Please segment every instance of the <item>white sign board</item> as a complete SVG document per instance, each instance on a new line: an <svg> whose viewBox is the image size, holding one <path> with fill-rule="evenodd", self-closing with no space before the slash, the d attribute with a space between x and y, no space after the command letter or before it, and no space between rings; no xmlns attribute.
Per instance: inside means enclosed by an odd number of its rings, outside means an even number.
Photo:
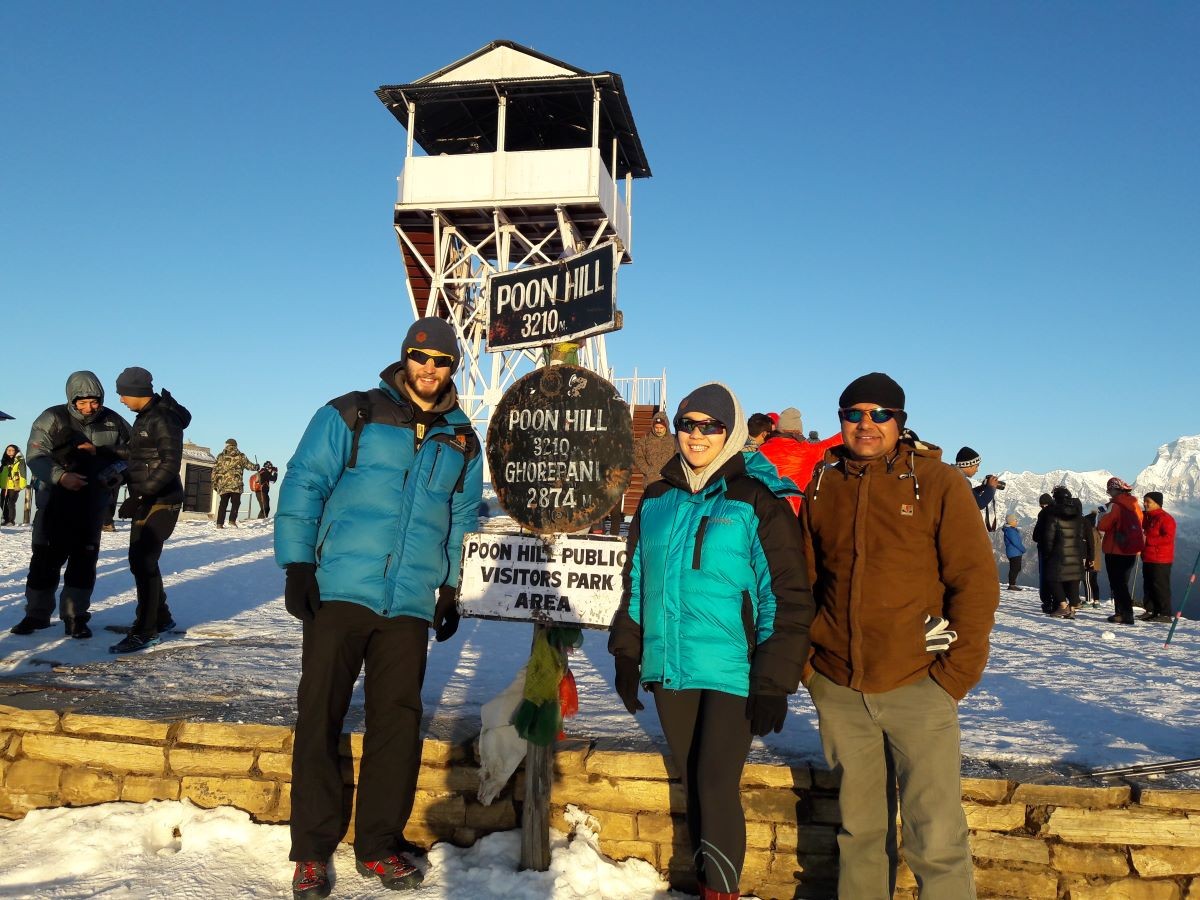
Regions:
<svg viewBox="0 0 1200 900"><path fill-rule="evenodd" d="M608 629L618 607L622 590L621 574L626 558L625 539L613 536L560 534L541 536L475 532L465 535L458 609L463 616Z"/></svg>

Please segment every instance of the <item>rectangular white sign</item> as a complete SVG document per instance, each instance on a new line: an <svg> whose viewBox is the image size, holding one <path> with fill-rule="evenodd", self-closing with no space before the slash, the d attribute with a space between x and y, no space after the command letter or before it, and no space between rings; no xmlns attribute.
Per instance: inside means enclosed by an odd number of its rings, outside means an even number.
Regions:
<svg viewBox="0 0 1200 900"><path fill-rule="evenodd" d="M459 608L463 616L598 628L608 628L620 603L622 588L621 574L626 558L625 539L614 536L559 534L540 536L475 532L465 535L459 601Z"/></svg>

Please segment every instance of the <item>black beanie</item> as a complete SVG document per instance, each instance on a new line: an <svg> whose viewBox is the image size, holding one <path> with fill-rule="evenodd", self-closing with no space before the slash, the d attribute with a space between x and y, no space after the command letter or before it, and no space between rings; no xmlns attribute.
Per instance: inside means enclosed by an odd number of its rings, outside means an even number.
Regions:
<svg viewBox="0 0 1200 900"><path fill-rule="evenodd" d="M967 468L981 463L981 456L975 450L965 446L957 452L955 465L960 468Z"/></svg>
<svg viewBox="0 0 1200 900"><path fill-rule="evenodd" d="M1162 493L1157 491L1151 491L1144 494L1144 499L1150 500L1156 503L1159 507L1163 507L1164 498Z"/></svg>
<svg viewBox="0 0 1200 900"><path fill-rule="evenodd" d="M432 316L417 319L409 329L402 345L402 354L406 359L409 349L431 350L452 357L453 361L451 368L452 373L456 371L461 360L461 355L457 338L452 326L444 319Z"/></svg>
<svg viewBox="0 0 1200 900"><path fill-rule="evenodd" d="M139 398L144 397L151 397L153 393L152 374L147 370L137 366L125 368L116 378L116 390L119 396Z"/></svg>
<svg viewBox="0 0 1200 900"><path fill-rule="evenodd" d="M727 429L732 430L737 417L734 399L726 388L716 383L708 383L697 388L682 399L677 409L675 419L679 419L686 413L702 413L716 419L726 425Z"/></svg>
<svg viewBox="0 0 1200 900"><path fill-rule="evenodd" d="M1053 502L1052 496L1048 493L1043 493L1039 498L1039 505L1043 507L1051 505Z"/></svg>
<svg viewBox="0 0 1200 900"><path fill-rule="evenodd" d="M875 372L861 376L850 383L843 391L838 400L839 409L848 408L860 403L873 403L885 408L897 410L896 420L901 431L905 426L908 415L904 412L905 398L904 391L896 381L884 373Z"/></svg>

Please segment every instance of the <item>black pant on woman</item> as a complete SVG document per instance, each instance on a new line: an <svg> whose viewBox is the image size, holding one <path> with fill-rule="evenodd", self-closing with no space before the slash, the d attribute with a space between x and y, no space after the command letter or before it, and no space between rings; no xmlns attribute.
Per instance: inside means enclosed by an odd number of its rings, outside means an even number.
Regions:
<svg viewBox="0 0 1200 900"><path fill-rule="evenodd" d="M135 580L137 599L137 611L131 633L147 639L155 637L172 619L166 600L159 563L164 544L174 530L182 508L182 503L153 505L145 519L133 519L130 535L129 566Z"/></svg>
<svg viewBox="0 0 1200 900"><path fill-rule="evenodd" d="M1137 559L1137 555L1110 554L1106 552L1105 559L1106 570L1114 600L1115 614L1128 623L1133 623L1133 604L1130 589L1130 576Z"/></svg>
<svg viewBox="0 0 1200 900"><path fill-rule="evenodd" d="M672 756L680 772L687 801L686 818L690 843L699 879L711 889L722 892L737 892L745 853L745 822L740 793L740 780L752 739L749 720L746 715L746 698L714 690L668 690L656 684L653 691L658 715Z"/></svg>
<svg viewBox="0 0 1200 900"><path fill-rule="evenodd" d="M1009 566L1008 577L1008 584L1011 589L1017 587L1017 579L1022 568L1023 555L1008 557Z"/></svg>
<svg viewBox="0 0 1200 900"><path fill-rule="evenodd" d="M21 491L13 489L5 489L0 494L0 508L2 508L2 515L0 515L0 524L7 525L11 525L16 524L15 520L16 516L16 507Z"/></svg>

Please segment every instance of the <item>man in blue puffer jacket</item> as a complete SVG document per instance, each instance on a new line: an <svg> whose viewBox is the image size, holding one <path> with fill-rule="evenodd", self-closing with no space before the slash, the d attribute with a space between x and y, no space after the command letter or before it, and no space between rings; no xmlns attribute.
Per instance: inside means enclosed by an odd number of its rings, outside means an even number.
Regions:
<svg viewBox="0 0 1200 900"><path fill-rule="evenodd" d="M354 845L358 871L393 889L415 887L423 876L404 853L403 831L413 806L420 755L421 691L431 622L438 642L451 637L457 628L456 597L464 533L477 526L482 487L482 461L478 438L458 402L452 376L462 358L455 333L444 319L429 317L416 320L404 340L401 360L384 369L378 389L339 396L316 412L290 461L281 489L275 529L275 560L286 569L285 602L289 612L303 621L303 653L293 757L291 838L295 897L326 897L330 891L327 864L342 835L342 779L338 756L339 739L356 678L365 663L365 730L357 799Z"/></svg>

